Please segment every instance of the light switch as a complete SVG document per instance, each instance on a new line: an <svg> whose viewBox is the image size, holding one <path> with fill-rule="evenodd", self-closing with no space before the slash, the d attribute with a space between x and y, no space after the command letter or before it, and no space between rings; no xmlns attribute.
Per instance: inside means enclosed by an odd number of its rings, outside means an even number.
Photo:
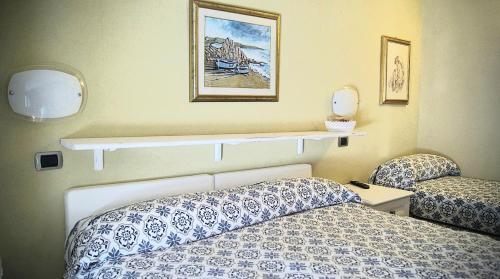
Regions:
<svg viewBox="0 0 500 279"><path fill-rule="evenodd" d="M338 140L338 147L344 147L348 146L348 137L339 137Z"/></svg>
<svg viewBox="0 0 500 279"><path fill-rule="evenodd" d="M35 169L38 171L47 170L58 169L62 168L63 159L62 154L62 152L58 151L55 151L51 152L40 152L35 154Z"/></svg>

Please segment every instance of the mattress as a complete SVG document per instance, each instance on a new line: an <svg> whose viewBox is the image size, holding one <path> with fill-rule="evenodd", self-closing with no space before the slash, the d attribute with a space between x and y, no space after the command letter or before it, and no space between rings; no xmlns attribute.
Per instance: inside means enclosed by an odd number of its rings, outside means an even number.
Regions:
<svg viewBox="0 0 500 279"><path fill-rule="evenodd" d="M340 185L319 179L291 179L224 192L220 191L206 194L187 195L136 204L82 220L71 233L67 247L66 278L348 278L498 278L500 273L500 242L484 235L454 230L416 219L396 216L372 209L361 204L357 195ZM198 216L191 219L179 219L179 212ZM225 206L230 200L234 206L229 212ZM236 222L232 223L224 216L233 217ZM208 205L214 205L214 211L208 210ZM175 233L185 231L184 235Z"/></svg>
<svg viewBox="0 0 500 279"><path fill-rule="evenodd" d="M414 187L415 195L411 198L410 211L412 215L423 218L454 225L491 234L500 235L500 182L456 176L446 176L438 178L417 182Z"/></svg>

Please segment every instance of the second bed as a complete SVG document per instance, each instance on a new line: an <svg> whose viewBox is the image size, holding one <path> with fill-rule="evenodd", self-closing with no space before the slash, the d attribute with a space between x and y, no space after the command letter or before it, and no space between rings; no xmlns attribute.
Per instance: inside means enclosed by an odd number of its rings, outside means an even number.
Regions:
<svg viewBox="0 0 500 279"><path fill-rule="evenodd" d="M375 170L370 179L371 183L415 192L411 199L410 208L410 214L413 216L495 235L500 235L500 182L459 176L461 171L454 162L444 157L428 154L417 154L393 159L381 165Z"/></svg>

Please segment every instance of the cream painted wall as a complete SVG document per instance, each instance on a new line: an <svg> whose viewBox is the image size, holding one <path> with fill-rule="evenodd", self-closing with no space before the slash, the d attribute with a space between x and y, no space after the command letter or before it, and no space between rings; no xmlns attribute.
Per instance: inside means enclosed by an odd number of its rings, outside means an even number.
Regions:
<svg viewBox="0 0 500 279"><path fill-rule="evenodd" d="M286 0L227 0L221 1L282 13L281 95L279 103L188 103L188 0L66 1L62 0L32 1L8 1L0 0L0 82L3 96L0 100L0 118L2 162L0 166L0 251L7 278L55 278L63 273L64 228L63 219L63 191L71 187L94 184L250 168L302 162L313 163L314 175L332 178L345 183L350 178L365 179L378 163L395 156L416 151L420 62L420 1L382 0L378 1ZM346 84L358 86L361 96L359 127L369 133L367 137L350 139L350 147L338 149L335 141L307 142L304 156L296 157L294 142L248 144L226 147L222 163L212 163L212 146L126 150L107 153L104 172L93 172L91 152L74 152L63 149L57 142L61 137L75 137L163 135L281 131L322 129L322 121L329 115L331 91ZM80 70L88 82L89 96L85 111L76 117L47 123L31 123L20 119L11 113L5 98L9 74L17 67L40 63L64 63ZM380 37L384 34L412 40L411 102L408 106L378 105ZM34 171L33 158L36 151L63 150L64 169L42 172Z"/></svg>
<svg viewBox="0 0 500 279"><path fill-rule="evenodd" d="M500 19L500 1L490 0L471 1L465 0L443 0L439 1L425 0L422 4L422 61L421 92L418 139L418 149L442 153L456 161L463 171L463 175L488 179L500 180Z"/></svg>

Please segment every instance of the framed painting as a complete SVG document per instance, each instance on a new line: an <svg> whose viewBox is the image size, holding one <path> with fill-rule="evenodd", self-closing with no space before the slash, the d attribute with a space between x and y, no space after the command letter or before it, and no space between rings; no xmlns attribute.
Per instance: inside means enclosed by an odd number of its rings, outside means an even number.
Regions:
<svg viewBox="0 0 500 279"><path fill-rule="evenodd" d="M279 93L279 59L280 37L280 15L275 13L205 1L191 0L190 7L190 102L251 101L278 101Z"/></svg>
<svg viewBox="0 0 500 279"><path fill-rule="evenodd" d="M382 36L381 43L380 90L380 104L408 104L409 98L410 64L410 55L411 43L412 42L396 38L386 36Z"/></svg>

